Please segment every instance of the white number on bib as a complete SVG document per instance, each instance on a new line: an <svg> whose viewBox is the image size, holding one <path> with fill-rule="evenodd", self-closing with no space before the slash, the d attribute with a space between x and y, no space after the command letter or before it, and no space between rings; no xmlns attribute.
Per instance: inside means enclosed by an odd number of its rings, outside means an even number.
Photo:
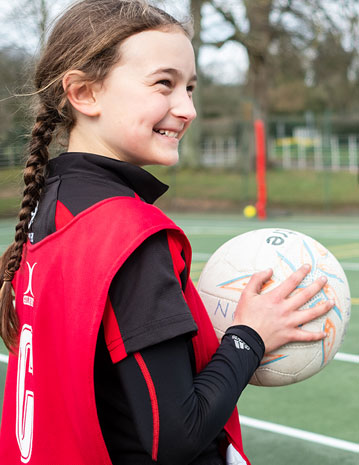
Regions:
<svg viewBox="0 0 359 465"><path fill-rule="evenodd" d="M16 403L16 435L21 454L21 462L28 463L31 457L33 438L34 410L34 392L25 389L26 377L27 372L33 375L33 360L32 337L32 327L28 325L24 325L21 331L18 360L17 382Z"/></svg>
<svg viewBox="0 0 359 465"><path fill-rule="evenodd" d="M247 465L247 463L239 453L233 446L234 445L230 444L227 449L226 456L226 464L229 465Z"/></svg>

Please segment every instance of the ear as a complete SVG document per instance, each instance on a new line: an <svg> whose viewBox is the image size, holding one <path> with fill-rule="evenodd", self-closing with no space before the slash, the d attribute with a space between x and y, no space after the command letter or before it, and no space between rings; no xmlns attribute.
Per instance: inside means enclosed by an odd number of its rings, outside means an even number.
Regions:
<svg viewBox="0 0 359 465"><path fill-rule="evenodd" d="M79 112L87 116L99 116L99 108L96 96L96 92L101 84L90 82L86 79L86 75L82 71L76 70L71 70L66 73L62 81L63 88L67 95L67 97L72 106Z"/></svg>

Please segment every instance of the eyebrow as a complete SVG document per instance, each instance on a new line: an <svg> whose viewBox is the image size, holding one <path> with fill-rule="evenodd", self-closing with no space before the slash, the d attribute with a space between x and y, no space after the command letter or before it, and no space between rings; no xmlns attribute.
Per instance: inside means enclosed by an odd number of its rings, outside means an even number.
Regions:
<svg viewBox="0 0 359 465"><path fill-rule="evenodd" d="M183 73L177 69L173 68L159 68L149 74L147 77L150 77L157 74L166 73L173 75L177 77L183 77ZM197 82L198 79L196 74L194 74L189 80L189 82Z"/></svg>

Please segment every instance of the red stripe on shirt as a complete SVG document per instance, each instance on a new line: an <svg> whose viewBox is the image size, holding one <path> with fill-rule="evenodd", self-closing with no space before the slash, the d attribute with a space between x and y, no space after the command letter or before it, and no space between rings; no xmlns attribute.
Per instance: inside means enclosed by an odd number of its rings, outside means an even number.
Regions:
<svg viewBox="0 0 359 465"><path fill-rule="evenodd" d="M159 429L160 425L159 418L159 411L157 397L154 384L151 376L144 360L140 353L136 352L134 355L137 362L145 379L149 392L152 409L153 419L153 433L152 456L152 460L157 461L158 454L159 436Z"/></svg>

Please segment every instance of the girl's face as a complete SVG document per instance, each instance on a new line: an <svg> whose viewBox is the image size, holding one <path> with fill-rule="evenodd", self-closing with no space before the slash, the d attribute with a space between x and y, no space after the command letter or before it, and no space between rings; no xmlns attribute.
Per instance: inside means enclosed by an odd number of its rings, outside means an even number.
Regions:
<svg viewBox="0 0 359 465"><path fill-rule="evenodd" d="M192 95L196 82L194 52L190 41L180 29L173 29L167 32L154 30L145 31L132 36L121 45L119 62L111 71L100 88L97 97L100 110L92 129L96 138L96 150L102 154L138 165L158 164L171 165L178 161L178 143L196 116Z"/></svg>

